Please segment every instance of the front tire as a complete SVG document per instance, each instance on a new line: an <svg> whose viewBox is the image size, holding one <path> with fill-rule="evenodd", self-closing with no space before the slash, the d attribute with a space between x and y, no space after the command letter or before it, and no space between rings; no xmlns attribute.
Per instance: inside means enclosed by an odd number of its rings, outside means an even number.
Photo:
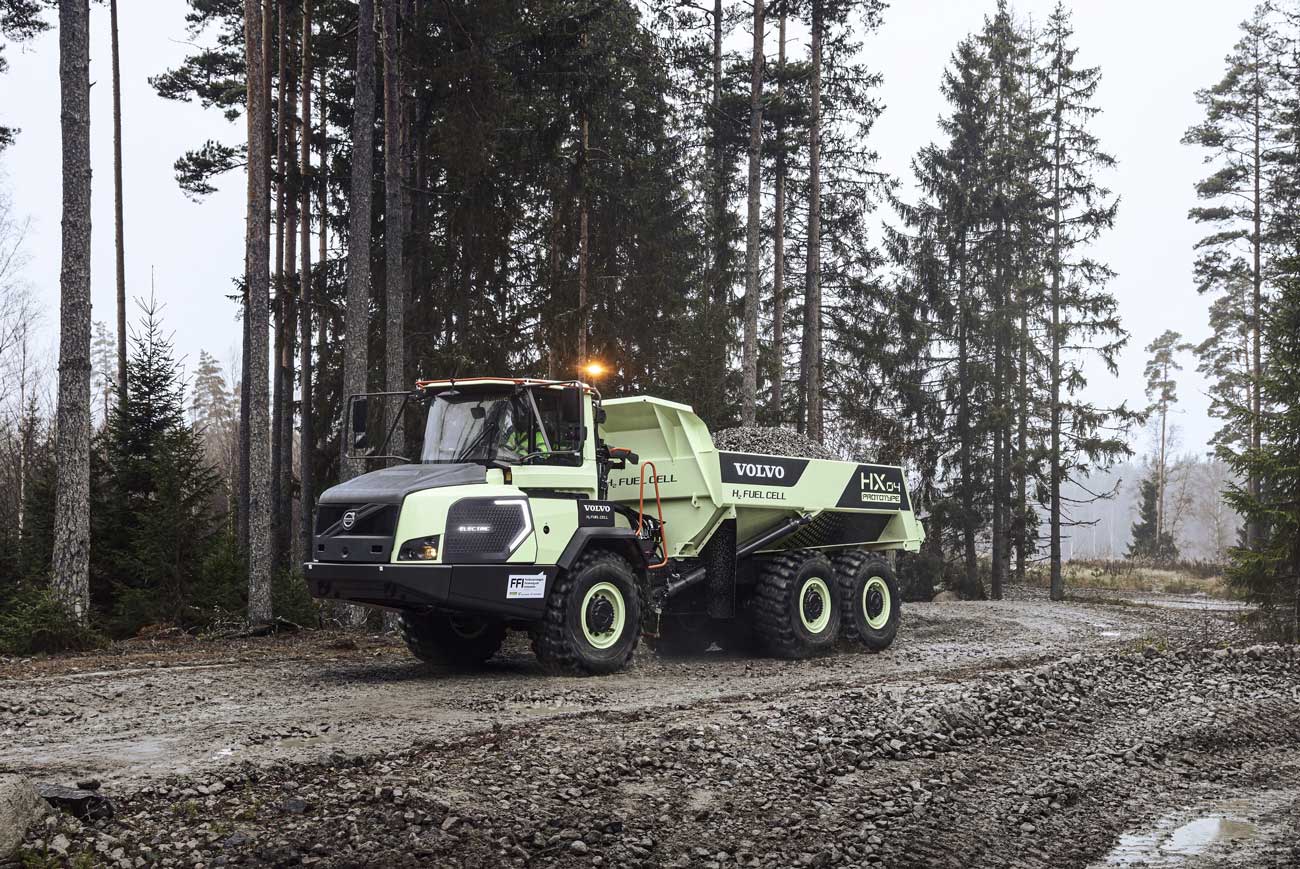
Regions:
<svg viewBox="0 0 1300 869"><path fill-rule="evenodd" d="M754 600L754 630L766 651L778 657L794 659L810 657L828 651L838 638L841 626L840 597L832 564L822 554L793 552L774 557L762 564Z"/></svg>
<svg viewBox="0 0 1300 869"><path fill-rule="evenodd" d="M543 667L550 673L580 675L613 673L626 666L633 654L641 632L641 596L636 574L629 562L618 554L603 549L585 552L573 567L558 576L548 597L546 612L533 637L534 650Z"/></svg>
<svg viewBox="0 0 1300 869"><path fill-rule="evenodd" d="M482 664L494 655L504 642L506 631L504 623L499 619L440 610L428 612L402 612L400 616L400 633L408 648L415 657L429 664L459 667L472 667Z"/></svg>
<svg viewBox="0 0 1300 869"><path fill-rule="evenodd" d="M895 638L901 616L901 597L897 580L893 570L886 559L860 551L851 551L838 556L834 561L836 576L844 606L843 619L843 635L849 640L863 643L869 650L880 651L889 647Z"/></svg>

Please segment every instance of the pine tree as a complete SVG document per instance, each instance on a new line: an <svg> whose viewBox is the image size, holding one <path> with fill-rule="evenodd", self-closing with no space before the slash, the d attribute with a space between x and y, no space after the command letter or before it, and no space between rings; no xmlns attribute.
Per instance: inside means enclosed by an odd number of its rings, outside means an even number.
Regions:
<svg viewBox="0 0 1300 869"><path fill-rule="evenodd" d="M406 306L404 250L403 167L404 134L402 122L404 106L399 27L398 0L382 0L383 109L384 127L384 160L385 324L385 390L398 392L408 388L405 373L406 352L404 311ZM393 451L400 455L406 454L403 421L399 416L390 434Z"/></svg>
<svg viewBox="0 0 1300 869"><path fill-rule="evenodd" d="M90 219L91 195L89 76L89 0L59 0L60 77L62 142L62 248L59 377L57 412L57 479L52 570L54 591L71 617L84 622L89 612L89 582L90 530L89 525L91 330L90 271L91 224Z"/></svg>
<svg viewBox="0 0 1300 869"><path fill-rule="evenodd" d="M125 398L127 391L126 283L125 270L124 206L122 159L122 122L119 50L118 0L110 0L111 63L112 69L114 173L114 200L117 326L116 386L119 398Z"/></svg>
<svg viewBox="0 0 1300 869"><path fill-rule="evenodd" d="M1193 350L1192 345L1182 342L1180 334L1171 330L1166 330L1146 347L1149 357L1143 372L1147 379L1146 393L1150 403L1146 411L1158 421L1157 446L1153 473L1156 494L1155 539L1162 539L1168 530L1165 523L1166 492L1169 478L1169 432L1168 418L1172 408L1177 402L1177 385L1174 375L1183 368L1177 354Z"/></svg>
<svg viewBox="0 0 1300 869"><path fill-rule="evenodd" d="M343 396L365 392L367 388L371 299L371 217L373 171L372 167L375 105L375 53L373 0L359 0L358 7L355 65L355 107L352 126L352 156L347 250L347 300L345 308ZM345 480L359 471L352 462L341 458L340 477ZM341 455L346 455L351 448L345 439L340 439Z"/></svg>
<svg viewBox="0 0 1300 869"><path fill-rule="evenodd" d="M1201 146L1213 171L1196 185L1197 197L1208 204L1190 210L1191 219L1211 225L1213 231L1197 244L1196 272L1199 292L1235 295L1241 286L1249 286L1249 300L1244 310L1249 374L1244 384L1253 417L1244 419L1234 413L1238 429L1220 433L1232 446L1260 450L1259 418L1262 410L1257 388L1262 374L1262 326L1266 308L1266 274L1269 270L1267 247L1274 230L1267 222L1269 194L1266 161L1273 146L1274 129L1271 109L1276 85L1273 62L1268 46L1270 9L1265 3L1241 27L1242 36L1226 59L1225 76L1215 85L1197 92L1196 99L1205 111L1205 120L1187 131L1183 142ZM1252 477L1246 485L1255 498L1261 495L1259 479ZM1253 543L1261 530L1251 522L1247 527L1247 539ZM1220 392L1232 390L1232 384L1218 386ZM1221 413L1221 404L1214 404L1212 411Z"/></svg>
<svg viewBox="0 0 1300 869"><path fill-rule="evenodd" d="M248 616L250 623L268 622L271 616L272 499L269 424L268 344L269 284L269 130L270 112L265 48L266 30L262 0L247 0L245 7L245 37L247 74L248 182L246 257L246 300L244 316L248 325L246 345L248 352L243 372L248 410L246 451L248 467L247 504L248 526Z"/></svg>

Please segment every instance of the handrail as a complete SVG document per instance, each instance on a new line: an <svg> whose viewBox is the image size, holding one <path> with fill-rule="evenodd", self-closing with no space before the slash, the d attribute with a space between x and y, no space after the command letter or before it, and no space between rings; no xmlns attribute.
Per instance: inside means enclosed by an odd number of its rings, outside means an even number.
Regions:
<svg viewBox="0 0 1300 869"><path fill-rule="evenodd" d="M666 566L669 559L659 486L657 469L652 461L643 461L640 467L639 497L638 512L639 518L636 530L637 537L641 537L644 526L644 511L646 471L648 466L651 471L651 478L653 482L659 529L662 560L658 563L649 565L650 569L656 569Z"/></svg>

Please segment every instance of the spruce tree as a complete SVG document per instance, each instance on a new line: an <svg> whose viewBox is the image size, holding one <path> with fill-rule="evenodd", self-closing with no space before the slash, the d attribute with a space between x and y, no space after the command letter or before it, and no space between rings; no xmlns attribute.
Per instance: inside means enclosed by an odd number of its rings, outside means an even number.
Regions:
<svg viewBox="0 0 1300 869"><path fill-rule="evenodd" d="M1140 491L1139 516L1132 526L1132 538L1125 557L1132 559L1139 559L1156 563L1167 563L1178 559L1178 549L1170 532L1160 530L1158 483L1156 471L1153 469L1152 473L1141 482Z"/></svg>
<svg viewBox="0 0 1300 869"><path fill-rule="evenodd" d="M99 465L91 511L96 541L91 575L96 599L111 606L125 633L151 622L192 623L201 617L194 607L201 601L224 604L228 610L238 607L238 587L227 574L218 585L204 568L226 552L221 513L214 508L214 495L220 491L220 479L207 460L201 438L185 417L185 385L170 341L164 336L158 307L152 301L144 307L128 363L129 392L125 399L115 404L95 450ZM217 592L223 588L229 594L223 601Z"/></svg>

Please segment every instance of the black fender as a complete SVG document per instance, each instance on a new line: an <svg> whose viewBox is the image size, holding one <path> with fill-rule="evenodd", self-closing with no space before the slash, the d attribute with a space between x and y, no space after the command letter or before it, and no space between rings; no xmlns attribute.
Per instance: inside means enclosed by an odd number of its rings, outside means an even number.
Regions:
<svg viewBox="0 0 1300 869"><path fill-rule="evenodd" d="M586 550L595 548L611 550L627 558L635 570L644 577L648 564L639 539L634 529L621 527L578 527L569 542L557 560L557 565L567 571Z"/></svg>

